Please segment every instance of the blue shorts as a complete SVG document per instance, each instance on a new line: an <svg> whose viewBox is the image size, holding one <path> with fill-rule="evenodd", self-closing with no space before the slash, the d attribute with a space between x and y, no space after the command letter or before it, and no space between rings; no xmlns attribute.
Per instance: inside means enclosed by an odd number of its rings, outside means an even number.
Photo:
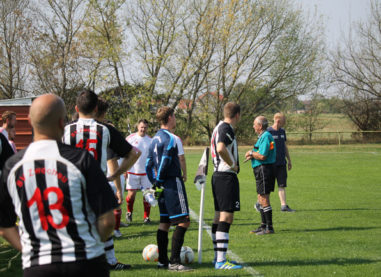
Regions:
<svg viewBox="0 0 381 277"><path fill-rule="evenodd" d="M160 214L160 223L168 223L175 224L189 222L189 209L185 187L182 179L178 177L173 177L165 179L164 184L164 190L159 199L158 203Z"/></svg>

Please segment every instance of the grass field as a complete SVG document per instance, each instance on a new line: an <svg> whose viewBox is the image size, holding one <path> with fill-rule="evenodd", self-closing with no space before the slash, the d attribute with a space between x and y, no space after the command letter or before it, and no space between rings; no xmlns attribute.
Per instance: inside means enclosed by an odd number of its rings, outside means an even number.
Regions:
<svg viewBox="0 0 381 277"><path fill-rule="evenodd" d="M256 197L253 173L248 164L244 164L239 175L241 194L241 211L235 214L235 220L231 228L229 249L245 263L245 269L234 271L215 271L210 263L213 258L213 247L207 232L203 232L203 264L193 263L194 272L183 274L189 276L252 276L256 274L266 276L381 276L381 145L368 145L324 146L291 146L290 151L293 162L293 169L289 173L287 193L288 204L297 211L293 213L281 213L277 190L271 196L275 234L261 237L249 234L250 230L258 226L260 217L253 207ZM142 205L140 201L135 201L134 222L130 227L120 229L124 236L116 240L115 246L118 260L133 264L133 270L126 272L112 272L111 276L169 276L177 274L157 270L155 263L144 261L140 255L145 245L155 242L158 219L158 207L153 207L152 212L153 224L146 226L142 224ZM186 149L188 172L187 192L191 209L199 214L199 192L192 183L202 150L198 149ZM205 197L205 210L204 219L207 225L211 225L213 214L213 204L210 185L211 167ZM185 237L185 244L197 251L197 223L192 221L191 226ZM16 252L3 244L0 250L0 269L4 269ZM11 263L10 269L0 272L0 276L21 276L20 256ZM241 158L248 147L241 147Z"/></svg>

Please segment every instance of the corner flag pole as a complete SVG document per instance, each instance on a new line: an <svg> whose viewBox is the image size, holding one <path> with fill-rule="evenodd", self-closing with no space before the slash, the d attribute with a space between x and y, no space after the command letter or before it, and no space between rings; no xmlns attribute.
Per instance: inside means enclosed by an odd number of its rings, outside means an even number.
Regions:
<svg viewBox="0 0 381 277"><path fill-rule="evenodd" d="M199 220L198 241L198 263L201 264L202 262L202 230L204 203L205 190L206 178L208 170L209 152L209 147L206 147L203 154L201 159L199 165L194 182L196 186L200 191L201 188L200 205Z"/></svg>

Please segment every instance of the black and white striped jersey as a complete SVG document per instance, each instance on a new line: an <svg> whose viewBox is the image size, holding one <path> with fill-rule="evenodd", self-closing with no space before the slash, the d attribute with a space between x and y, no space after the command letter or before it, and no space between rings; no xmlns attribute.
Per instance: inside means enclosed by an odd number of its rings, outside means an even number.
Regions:
<svg viewBox="0 0 381 277"><path fill-rule="evenodd" d="M225 122L220 121L218 125L214 128L212 135L211 142L211 154L214 166L214 172L227 172L236 173L220 156L217 151L217 144L220 142L224 143L231 160L239 167L238 147L234 131L231 125Z"/></svg>
<svg viewBox="0 0 381 277"><path fill-rule="evenodd" d="M118 207L117 202L105 176L97 163L89 153L52 140L41 140L31 144L25 149L12 156L5 164L0 185L0 227L14 227L18 216L20 218L19 225L19 231L21 239L23 268L53 263L72 262L90 259L100 256L104 253L104 245L101 241L96 228L96 219L101 215Z"/></svg>
<svg viewBox="0 0 381 277"><path fill-rule="evenodd" d="M14 152L6 137L1 133L0 134L0 176L3 167L7 159L13 155L14 153Z"/></svg>
<svg viewBox="0 0 381 277"><path fill-rule="evenodd" d="M120 157L126 156L133 147L127 142L117 129L110 125L99 122L93 119L79 118L78 120L70 123L66 126L63 138L63 143L74 146L78 148L85 149L92 154L95 159L99 162L104 173L106 174L107 168L107 152L109 148Z"/></svg>

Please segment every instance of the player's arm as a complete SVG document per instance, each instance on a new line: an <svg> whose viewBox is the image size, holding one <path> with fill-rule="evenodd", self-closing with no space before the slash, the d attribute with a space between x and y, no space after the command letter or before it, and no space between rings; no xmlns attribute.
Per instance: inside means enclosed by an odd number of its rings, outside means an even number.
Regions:
<svg viewBox="0 0 381 277"><path fill-rule="evenodd" d="M184 183L186 182L187 178L187 174L186 161L184 153L183 155L179 155L179 159L182 172L183 176L182 175Z"/></svg>
<svg viewBox="0 0 381 277"><path fill-rule="evenodd" d="M287 161L288 166L288 170L291 170L292 168L291 158L290 157L288 148L285 142L285 154Z"/></svg>
<svg viewBox="0 0 381 277"><path fill-rule="evenodd" d="M86 194L88 202L96 217L96 227L102 241L108 240L114 228L115 222L115 218L113 212L119 206L116 200L113 192L104 174L99 165L90 154L86 152L82 152L85 156L83 160L85 161L80 164L81 171L84 175L86 182Z"/></svg>
<svg viewBox="0 0 381 277"><path fill-rule="evenodd" d="M237 172L238 172L238 165L231 159L227 149L224 143L222 142L218 142L217 145L217 152L220 156L231 168L233 170Z"/></svg>
<svg viewBox="0 0 381 277"><path fill-rule="evenodd" d="M251 151L251 157L254 159L264 161L262 160L266 160L269 153L270 147L270 143L272 143L268 140L264 140L259 146L259 147L258 151Z"/></svg>
<svg viewBox="0 0 381 277"><path fill-rule="evenodd" d="M118 204L122 204L123 199L122 195L122 191L120 178L121 177L117 178L113 181L115 185L116 189L116 196L118 200ZM114 158L107 161L107 167L111 175L116 171L119 165L118 164L117 158Z"/></svg>
<svg viewBox="0 0 381 277"><path fill-rule="evenodd" d="M20 251L22 250L21 242L17 226L16 225L17 216L15 210L11 197L8 190L7 183L9 172L13 165L14 164L6 163L0 181L0 235L12 245L16 249Z"/></svg>
<svg viewBox="0 0 381 277"><path fill-rule="evenodd" d="M168 138L164 143L163 148L163 152L161 158L160 164L156 167L158 168L156 179L156 182L161 183L164 181L164 176L166 176L170 166L172 158L172 152L174 149L175 143L175 139L173 136L169 136L169 140Z"/></svg>
<svg viewBox="0 0 381 277"><path fill-rule="evenodd" d="M141 151L135 147L133 147L129 153L125 156L124 156L120 165L113 174L108 177L108 180L111 181L115 180L117 178L125 172L137 161L141 154Z"/></svg>
<svg viewBox="0 0 381 277"><path fill-rule="evenodd" d="M122 162L115 172L107 178L109 181L113 181L118 177L125 172L137 161L141 154L141 151L134 147L128 142L124 138L119 131L112 126L106 124L110 132L110 138L111 138L109 147L120 157L123 157Z"/></svg>
<svg viewBox="0 0 381 277"><path fill-rule="evenodd" d="M11 246L18 250L18 251L22 251L22 247L20 238L17 226L12 226L14 227L4 228L0 228L0 235L11 244Z"/></svg>
<svg viewBox="0 0 381 277"><path fill-rule="evenodd" d="M112 209L109 211L101 215L97 218L97 222L96 224L98 232L100 236L102 242L104 242L109 238L110 238L112 232L113 232L115 224L115 217Z"/></svg>

